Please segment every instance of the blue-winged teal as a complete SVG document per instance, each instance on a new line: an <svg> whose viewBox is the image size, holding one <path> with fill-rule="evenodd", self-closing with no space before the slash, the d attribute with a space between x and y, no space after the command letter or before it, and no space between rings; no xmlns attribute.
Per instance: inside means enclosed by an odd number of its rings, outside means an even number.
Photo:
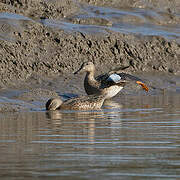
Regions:
<svg viewBox="0 0 180 180"><path fill-rule="evenodd" d="M103 104L105 99L105 95L87 95L89 96L84 96L72 98L67 100L63 101L59 98L53 98L48 100L46 104L46 110L56 110L60 109L65 110L92 110L99 109L101 108Z"/></svg>
<svg viewBox="0 0 180 180"><path fill-rule="evenodd" d="M126 82L130 81L134 81L138 84L142 86L142 88L148 91L148 87L138 78L129 74L123 73L109 73L98 76L96 78L94 77L95 71L95 67L93 63L91 62L84 62L78 71L77 71L73 74L77 74L82 72L86 72L86 75L84 81L84 86L85 90L88 95L94 94L101 95L105 95L105 99L108 99L113 97L114 96L125 86Z"/></svg>

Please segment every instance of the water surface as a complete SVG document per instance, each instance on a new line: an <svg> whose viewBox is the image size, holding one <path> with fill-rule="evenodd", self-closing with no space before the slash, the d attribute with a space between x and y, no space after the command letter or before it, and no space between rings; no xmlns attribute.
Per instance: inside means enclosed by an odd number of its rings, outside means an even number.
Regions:
<svg viewBox="0 0 180 180"><path fill-rule="evenodd" d="M91 111L87 112L73 111L56 111L49 113L41 109L40 111L24 112L4 113L0 115L0 179L55 179L98 179L106 180L113 179L171 179L180 178L180 173L179 169L180 161L180 155L179 151L180 145L180 96L168 94L167 95L149 96L120 96L111 101L107 101L101 111Z"/></svg>

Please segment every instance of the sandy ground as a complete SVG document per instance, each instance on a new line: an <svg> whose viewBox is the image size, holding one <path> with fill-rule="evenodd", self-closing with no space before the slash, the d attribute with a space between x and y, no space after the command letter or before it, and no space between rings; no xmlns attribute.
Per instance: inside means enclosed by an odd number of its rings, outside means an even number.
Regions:
<svg viewBox="0 0 180 180"><path fill-rule="evenodd" d="M152 23L156 24L176 25L180 23L180 19L177 15L180 10L180 0L146 1L129 0L120 2L116 0L109 1L93 0L82 0L78 1L64 0L59 1L57 0L2 0L0 3L0 13L16 13L16 15L22 15L14 19L1 17L0 26L0 77L1 97L19 100L19 104L23 103L36 102L33 105L37 102L43 102L49 97L58 95L57 90L62 94L67 93L80 94L84 94L82 83L83 77L74 77L73 72L78 69L83 61L93 61L98 69L97 74L115 69L117 70L126 67L126 72L138 74L147 81L150 86L151 90L156 89L170 89L169 87L173 86L175 92L179 91L180 59L180 44L175 40L170 40L160 36L145 36L115 32L110 30L106 33L98 32L94 33L72 32L46 25L43 22L48 19L55 20L61 20L77 24L88 24L98 23L109 26L110 22L100 18L98 19L94 18L86 20L80 20L74 17L82 12L82 6L85 4L123 9L136 8L144 8L148 10L154 10L167 20L166 21L153 19ZM19 106L14 106L14 102L8 102L13 104L14 111L19 110ZM5 109L3 105L2 111L8 110L9 105ZM1 98L6 104L9 100ZM154 78L154 73L156 73L158 78ZM16 88L18 94L14 93Z"/></svg>

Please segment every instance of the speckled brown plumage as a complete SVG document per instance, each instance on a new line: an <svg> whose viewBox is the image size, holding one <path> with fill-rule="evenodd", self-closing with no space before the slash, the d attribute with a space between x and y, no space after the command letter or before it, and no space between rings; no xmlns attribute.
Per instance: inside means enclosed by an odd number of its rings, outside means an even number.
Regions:
<svg viewBox="0 0 180 180"><path fill-rule="evenodd" d="M100 109L102 106L105 99L105 96L103 95L89 95L87 96L83 96L70 99L67 100L63 102L60 98L53 98L48 100L46 104L46 110L56 110L60 109L65 110L93 110Z"/></svg>

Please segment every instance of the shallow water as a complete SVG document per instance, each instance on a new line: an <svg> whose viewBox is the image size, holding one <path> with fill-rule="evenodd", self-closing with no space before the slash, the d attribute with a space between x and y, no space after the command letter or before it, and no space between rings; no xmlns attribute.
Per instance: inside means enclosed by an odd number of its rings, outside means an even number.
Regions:
<svg viewBox="0 0 180 180"><path fill-rule="evenodd" d="M68 17L63 20L59 21L56 20L46 19L41 20L41 23L48 26L56 28L64 29L64 30L72 32L72 31L76 31L84 33L102 33L106 34L110 31L120 32L123 33L128 34L130 33L138 35L151 36L151 35L160 36L170 39L174 39L178 40L180 36L180 28L178 24L167 25L167 20L165 15L165 17L159 13L154 10L145 9L141 8L117 9L113 8L108 8L96 6L83 5L80 10L82 11L79 15L71 16L73 17ZM176 14L177 19L179 19L179 14Z"/></svg>
<svg viewBox="0 0 180 180"><path fill-rule="evenodd" d="M99 27L102 31L106 29L107 30L105 31L110 30L127 34L131 33L139 35L154 35L161 36L174 39L179 38L180 34L179 25L177 24L172 25L167 25L167 17L162 14L155 9L131 8L121 9L109 8L105 7L93 6L83 5L85 6L81 6L82 11L83 12L79 15L72 17L71 21L74 20L78 25L80 21L81 24L90 25L96 25L94 28L98 28L96 26L100 26ZM83 32L84 29L88 29L87 27L83 26L79 26L79 30ZM179 18L179 14L174 14L177 18L178 20Z"/></svg>
<svg viewBox="0 0 180 180"><path fill-rule="evenodd" d="M149 96L118 96L111 101L107 101L101 111L80 112L74 111L56 111L48 113L41 109L41 111L27 112L4 113L0 115L0 179L49 179L53 178L62 179L95 179L159 179L174 179L180 177L179 165L180 165L179 151L180 143L180 96L168 94L167 95Z"/></svg>
<svg viewBox="0 0 180 180"><path fill-rule="evenodd" d="M180 14L177 13L169 14L166 12L161 11L157 9L131 8L126 8L118 9L105 7L77 4L80 8L80 12L74 15L60 19L45 18L45 19L36 20L36 22L41 23L46 26L50 27L57 30L62 29L69 33L76 32L95 34L100 33L107 34L112 31L116 32L120 32L126 34L131 34L147 36L160 36L164 37L168 39L173 39L179 42L180 36L180 27L178 22L180 18ZM16 39L14 32L20 32L25 29L25 23L35 23L34 20L24 16L16 14L8 13L0 13L0 40L15 41ZM177 19L177 22L173 22L174 19Z"/></svg>

